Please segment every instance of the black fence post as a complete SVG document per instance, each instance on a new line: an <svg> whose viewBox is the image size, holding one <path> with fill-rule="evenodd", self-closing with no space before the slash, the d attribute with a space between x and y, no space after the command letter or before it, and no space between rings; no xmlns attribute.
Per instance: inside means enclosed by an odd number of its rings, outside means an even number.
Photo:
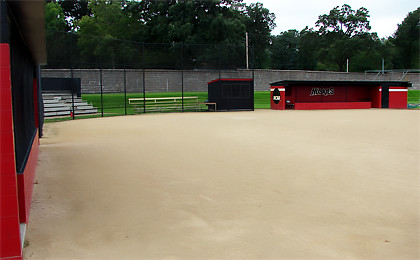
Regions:
<svg viewBox="0 0 420 260"><path fill-rule="evenodd" d="M126 70L125 65L124 63L124 68L123 72L124 76L124 103L125 111L125 115L127 115L127 95L126 80Z"/></svg>
<svg viewBox="0 0 420 260"><path fill-rule="evenodd" d="M254 97L254 101L255 99L255 49L253 44L252 46L252 57L253 61L252 68L252 89ZM252 109L254 112L255 108L255 100L253 104L253 109Z"/></svg>
<svg viewBox="0 0 420 260"><path fill-rule="evenodd" d="M252 78L254 82L255 66L255 49L253 44L252 46L252 58L253 62L252 67Z"/></svg>
<svg viewBox="0 0 420 260"><path fill-rule="evenodd" d="M145 56L144 47L144 41L142 44L142 76L143 92L143 112L146 113L146 98L145 81L145 63L144 54Z"/></svg>
<svg viewBox="0 0 420 260"><path fill-rule="evenodd" d="M103 98L103 85L102 72L102 68L100 68L100 80L101 96L101 116L104 117L104 113Z"/></svg>
<svg viewBox="0 0 420 260"><path fill-rule="evenodd" d="M220 81L221 78L221 52L220 48L221 50L221 46L220 44L216 45L218 46L218 75L219 73L218 77Z"/></svg>
<svg viewBox="0 0 420 260"><path fill-rule="evenodd" d="M124 51L123 56L123 72L124 80L123 78L124 94L124 105L125 113L123 114L127 115L127 96L126 79L126 56Z"/></svg>
<svg viewBox="0 0 420 260"><path fill-rule="evenodd" d="M73 83L71 87L72 103L72 109L71 116L74 121L75 118L75 107L74 102L75 104L74 95L74 85ZM74 78L73 69L73 64L71 61L71 76L72 80Z"/></svg>
<svg viewBox="0 0 420 260"><path fill-rule="evenodd" d="M182 112L184 112L184 43L182 43L181 46L181 82L182 98Z"/></svg>
<svg viewBox="0 0 420 260"><path fill-rule="evenodd" d="M70 39L70 40L66 42L69 42L70 44L70 48L69 46L70 52L70 62L71 76L72 80L74 78L73 65L73 53L72 51L73 47L72 38L70 34L66 34L69 35ZM75 117L74 94L74 85L73 83L71 88L72 102L72 110L70 115L74 121Z"/></svg>

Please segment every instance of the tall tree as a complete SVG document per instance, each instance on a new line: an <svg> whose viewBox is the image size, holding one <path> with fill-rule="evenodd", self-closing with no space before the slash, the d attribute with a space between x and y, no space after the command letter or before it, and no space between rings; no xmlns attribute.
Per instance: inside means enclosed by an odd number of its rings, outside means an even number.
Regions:
<svg viewBox="0 0 420 260"><path fill-rule="evenodd" d="M46 0L60 5L63 19L68 22L76 36L80 55L85 62L105 62L110 66L117 66L135 53L134 48L129 46L136 43L127 44L127 41L137 42L137 54L142 47L146 55L142 57L136 56L148 64L164 64L164 59L172 60L193 66L198 64L216 66L235 66L242 67L245 63L245 31L250 32L250 44L255 46L258 67L266 67L268 63L267 48L271 39L270 33L274 26L274 15L259 3L248 6L240 0L169 0L165 1L147 0L136 1L120 0L77 0L73 1L55 0ZM231 47L193 47L193 44L217 44ZM181 52L186 59L182 61L178 59ZM179 43L187 44L180 50ZM139 48L139 43L146 43ZM69 26L66 31L70 30Z"/></svg>
<svg viewBox="0 0 420 260"><path fill-rule="evenodd" d="M319 50L321 44L320 37L317 32L312 29L306 28L302 30L299 34L299 44L298 55L299 59L300 69L313 70L317 69L318 54L317 50Z"/></svg>
<svg viewBox="0 0 420 260"><path fill-rule="evenodd" d="M65 63L63 65L63 61L70 61L71 57L71 53L69 47L68 36L66 33L70 28L65 19L65 16L62 7L58 3L50 2L45 4L45 14L46 36L47 53L48 61L50 66L61 67L67 67L71 64Z"/></svg>
<svg viewBox="0 0 420 260"><path fill-rule="evenodd" d="M180 53L178 42L186 44L182 50L184 57L184 66L216 66L225 64L229 59L231 64L241 54L236 51L227 51L226 48L219 50L216 47L194 46L194 44L208 44L237 45L244 44L245 28L240 19L241 13L231 6L238 3L240 1L196 0L186 0L184 1L153 1L131 2L127 3L127 9L140 21L144 22L148 32L148 38L146 41L150 43L169 43L174 44L178 47L173 47L166 45L161 45L160 52L166 53L165 56L172 56ZM218 59L218 55L223 56L223 61ZM157 52L152 55L158 56Z"/></svg>
<svg viewBox="0 0 420 260"><path fill-rule="evenodd" d="M276 69L299 69L299 52L300 36L298 31L294 30L290 30L285 32L284 32L277 36L274 36L272 42L270 50L271 55L271 68Z"/></svg>
<svg viewBox="0 0 420 260"><path fill-rule="evenodd" d="M269 59L268 47L269 47L271 40L271 31L276 27L275 20L275 14L270 12L266 7L265 9L262 3L257 2L257 3L246 6L244 12L244 23L246 27L246 31L249 33L250 45L254 47L255 62L255 66L259 68L268 68L270 60Z"/></svg>
<svg viewBox="0 0 420 260"><path fill-rule="evenodd" d="M396 49L396 55L394 59L397 67L401 68L410 69L420 69L420 59L419 55L420 43L420 24L419 20L420 14L420 8L418 8L414 11L409 13L402 23L399 25L394 37L391 41L392 41Z"/></svg>
<svg viewBox="0 0 420 260"><path fill-rule="evenodd" d="M349 37L364 34L370 31L371 28L368 20L369 16L369 12L366 8L362 7L357 10L353 10L349 5L345 4L341 8L337 6L331 10L330 10L329 14L320 15L316 23L316 27L319 27L319 33L322 35L327 34L333 32L339 34L343 34Z"/></svg>
<svg viewBox="0 0 420 260"><path fill-rule="evenodd" d="M328 14L321 15L316 23L317 31L321 38L321 46L318 57L320 64L324 64L319 69L336 69L340 71L344 71L346 66L346 60L359 53L368 50L367 46L369 41L377 39L376 34L370 34L369 31L371 29L368 18L369 16L367 8L362 7L357 10L352 10L350 6L345 4L341 8L337 6L331 10Z"/></svg>
<svg viewBox="0 0 420 260"><path fill-rule="evenodd" d="M242 43L239 39L243 37L245 29L240 20L239 13L226 6L222 6L219 0L198 0L193 1L183 1L169 8L169 36L170 40L176 42L197 43L237 44Z"/></svg>
<svg viewBox="0 0 420 260"><path fill-rule="evenodd" d="M141 1L134 1L126 2L124 9L129 15L135 19L140 23L146 26L147 31L145 37L141 39L136 40L142 42L157 43L169 43L170 41L168 37L169 25L169 11L170 7L177 4L176 0L159 1L153 0L143 0Z"/></svg>
<svg viewBox="0 0 420 260"><path fill-rule="evenodd" d="M124 1L113 1L111 2L103 1L90 2L89 7L92 13L92 16L83 16L76 24L80 29L76 32L79 36L78 45L81 51L81 55L87 61L98 61L112 67L120 66L125 63L126 58L134 56L138 56L136 49L130 41L141 39L146 32L144 25L140 23L134 18L126 14L123 9Z"/></svg>
<svg viewBox="0 0 420 260"><path fill-rule="evenodd" d="M54 30L55 31L66 31L70 28L69 27L65 19L64 11L63 10L61 6L57 3L53 2L48 2L50 3L46 3L45 8L45 13L44 13L46 29L48 31Z"/></svg>
<svg viewBox="0 0 420 260"><path fill-rule="evenodd" d="M73 28L75 31L75 26L78 21L84 16L89 16L91 15L91 11L88 7L88 1L84 0L75 0L71 1L65 0L61 0L57 1L63 9L66 19Z"/></svg>

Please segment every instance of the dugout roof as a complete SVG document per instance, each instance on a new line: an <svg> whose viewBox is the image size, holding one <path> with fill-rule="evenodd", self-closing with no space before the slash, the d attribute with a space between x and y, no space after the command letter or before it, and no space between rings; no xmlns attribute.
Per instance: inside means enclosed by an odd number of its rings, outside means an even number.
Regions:
<svg viewBox="0 0 420 260"><path fill-rule="evenodd" d="M14 19L19 28L19 32L24 40L29 50L31 51L34 61L40 65L45 65L47 61L46 41L45 37L46 33L45 27L44 12L44 7L45 3L41 0L25 0L23 1L7 1L7 3L10 8L10 19Z"/></svg>
<svg viewBox="0 0 420 260"><path fill-rule="evenodd" d="M405 81L299 81L289 80L285 80L283 81L279 81L269 84L272 86L300 86L304 85L317 86L349 86L353 85L364 86L375 86L392 85L404 87L411 87L412 83Z"/></svg>

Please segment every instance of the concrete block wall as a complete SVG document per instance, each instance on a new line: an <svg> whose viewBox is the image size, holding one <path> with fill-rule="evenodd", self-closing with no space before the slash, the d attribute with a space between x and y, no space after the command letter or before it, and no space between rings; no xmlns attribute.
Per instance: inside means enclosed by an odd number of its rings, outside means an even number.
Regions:
<svg viewBox="0 0 420 260"><path fill-rule="evenodd" d="M177 70L152 70L128 69L125 72L125 87L128 92L143 92L143 74L145 77L145 88L146 92L178 92L183 89L188 92L193 91L207 91L207 82L219 78L252 78L252 71L243 69L239 70L187 70L183 71ZM269 91L270 83L283 80L311 80L315 81L322 80L335 80L356 81L360 80L375 81L386 81L401 80L413 82L413 89L420 89L420 74L416 73L410 73L406 74L397 72L384 74L366 73L355 73L335 72L284 70L264 70L258 69L254 71L255 86L255 90L260 91ZM74 77L81 78L82 93L101 93L101 79L102 81L103 93L119 93L124 92L124 69L105 69L101 70L97 69L43 69L41 72L42 77Z"/></svg>

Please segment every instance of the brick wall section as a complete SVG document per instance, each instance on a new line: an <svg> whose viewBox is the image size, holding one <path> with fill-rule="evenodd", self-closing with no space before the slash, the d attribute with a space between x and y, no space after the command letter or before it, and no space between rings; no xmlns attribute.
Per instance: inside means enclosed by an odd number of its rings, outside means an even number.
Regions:
<svg viewBox="0 0 420 260"><path fill-rule="evenodd" d="M144 70L146 92L172 92L181 91L182 87L187 91L207 91L207 82L219 78L219 73L221 78L252 78L252 70L224 70L220 71L216 70L187 70L182 72L178 70ZM413 83L412 89L420 89L420 75L416 73L402 74L404 73L385 73L387 74L363 73L325 72L318 71L255 70L255 90L260 91L269 91L270 83L283 80L326 80L361 81L365 80L370 81L387 81L400 80L409 81ZM82 89L82 93L100 93L100 69L73 69L73 77L81 78ZM120 92L124 92L124 70L120 69L102 69L102 84L104 93ZM143 92L143 70L126 69L125 73L126 77L126 86L127 92ZM41 73L42 77L71 77L72 73L70 69L44 69Z"/></svg>

